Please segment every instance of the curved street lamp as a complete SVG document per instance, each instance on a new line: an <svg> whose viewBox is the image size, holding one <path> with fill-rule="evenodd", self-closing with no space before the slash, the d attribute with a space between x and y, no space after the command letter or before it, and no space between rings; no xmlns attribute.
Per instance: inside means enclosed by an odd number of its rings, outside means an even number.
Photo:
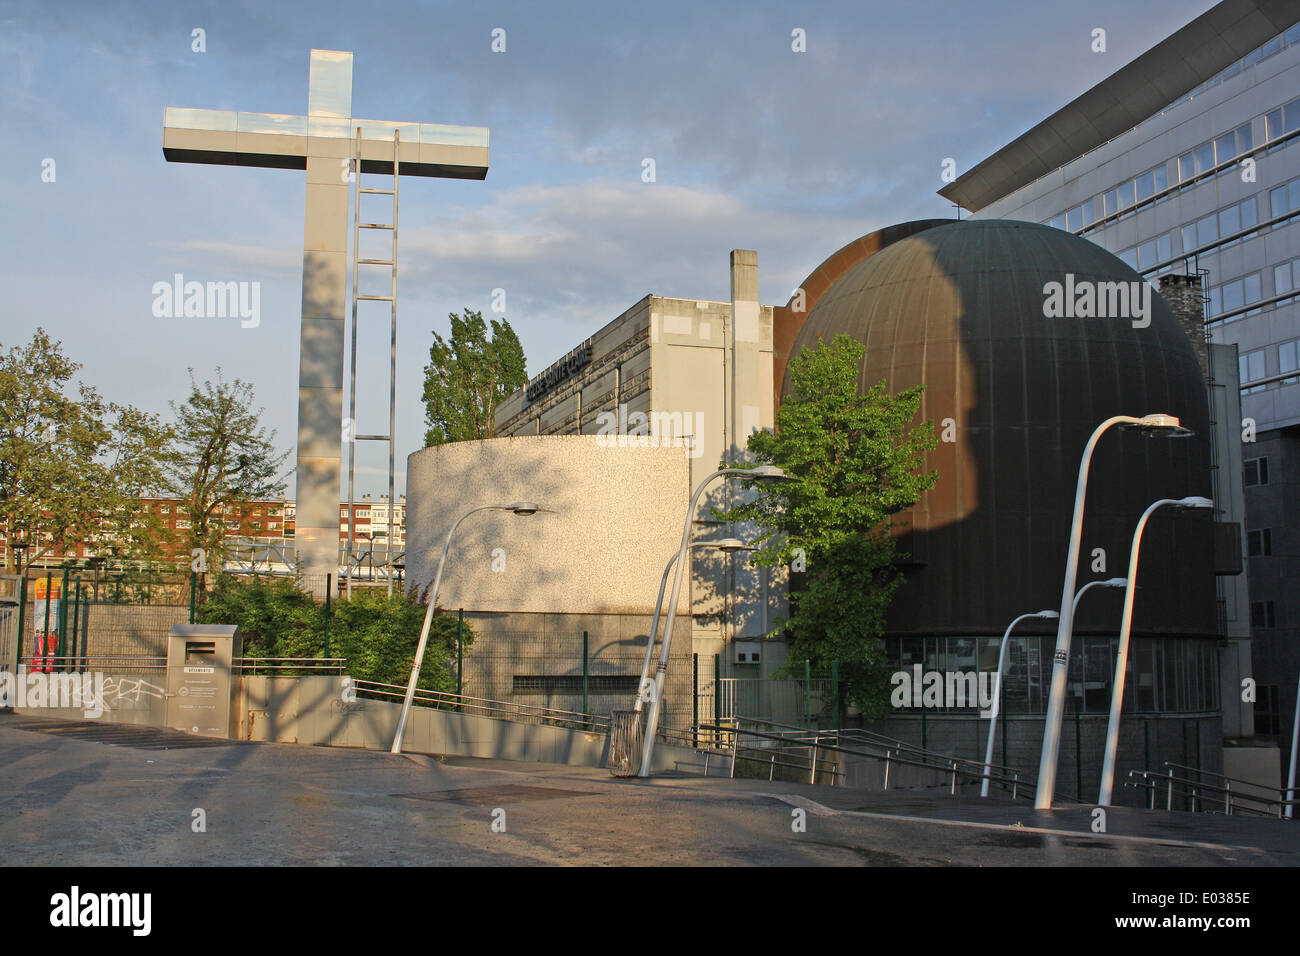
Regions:
<svg viewBox="0 0 1300 956"><path fill-rule="evenodd" d="M677 562L679 552L674 552L667 563L662 576L642 669L638 683L638 689L634 706L634 712L640 712L645 698L651 693L647 686L649 667L658 631L658 627L669 572ZM726 554L730 554L745 550L757 550L735 538L725 538L714 541L698 541L690 543L690 549L709 547L716 548Z"/></svg>
<svg viewBox="0 0 1300 956"><path fill-rule="evenodd" d="M1098 801L1099 806L1110 806L1111 802L1118 741L1119 724L1126 674L1140 547L1145 525L1152 514L1161 507L1169 506L1182 510L1213 509L1213 501L1205 497L1191 496L1180 499L1160 499L1148 507L1137 523L1131 547L1128 574L1129 584L1126 588L1111 701Z"/></svg>
<svg viewBox="0 0 1300 956"><path fill-rule="evenodd" d="M662 696L675 617L692 521L699 498L707 485L720 476L739 477L765 484L796 479L774 465L765 465L754 469L740 468L721 468L707 475L699 484L693 493L687 509L668 608L668 613L649 710L647 716L641 763L638 773L640 777L648 776L662 704Z"/></svg>
<svg viewBox="0 0 1300 956"><path fill-rule="evenodd" d="M530 516L543 509L532 501L520 501L507 505L492 505L475 507L462 514L453 524L447 535L430 592L419 641L390 753L400 754L405 727L417 685L433 616L435 611L438 591L453 534L464 519L477 512L489 510L509 511L517 515Z"/></svg>
<svg viewBox="0 0 1300 956"><path fill-rule="evenodd" d="M988 797L995 730L998 717L1002 674L1007 643L1012 630L1021 621L1032 618L1053 619L1059 617L1058 612L1049 610L1023 614L1014 619L1006 629L1000 645L990 716L990 720L983 773L984 777L981 786L981 797Z"/></svg>
<svg viewBox="0 0 1300 956"><path fill-rule="evenodd" d="M1057 638L1035 797L1035 809L1051 809L1056 775L1066 687L1067 671L1073 624L1073 606L1089 466L1094 449L1102 434L1112 426L1120 425L1150 436L1185 437L1191 434L1175 416L1158 413L1140 417L1119 415L1109 418L1098 425L1087 442L1082 456L1078 475L1073 518L1063 585Z"/></svg>

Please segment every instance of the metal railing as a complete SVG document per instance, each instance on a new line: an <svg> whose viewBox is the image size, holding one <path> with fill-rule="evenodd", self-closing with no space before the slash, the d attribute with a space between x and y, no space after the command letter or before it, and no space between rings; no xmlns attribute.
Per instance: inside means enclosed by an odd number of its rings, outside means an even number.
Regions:
<svg viewBox="0 0 1300 956"><path fill-rule="evenodd" d="M609 716L579 713L527 704L487 699L416 688L414 703L445 710L519 723L525 723L574 729L597 733L608 733L610 724ZM406 686L354 679L353 683L358 694L384 699L404 699Z"/></svg>
<svg viewBox="0 0 1300 956"><path fill-rule="evenodd" d="M1288 799L1286 788L1279 788L1167 761L1163 763L1168 770L1164 773L1147 770L1131 770L1124 786L1147 790L1148 809L1155 809L1158 792L1164 790L1166 811L1174 810L1175 797L1189 802L1190 812L1221 812L1226 815L1239 814L1283 818L1286 807L1300 804L1300 800ZM1196 779L1175 772L1197 774ZM1264 794L1249 792L1244 786ZM1231 789L1234 783L1238 785L1238 790Z"/></svg>
<svg viewBox="0 0 1300 956"><path fill-rule="evenodd" d="M704 749L706 777L711 756L731 757L730 775L734 777L737 761L742 759L768 763L770 779L774 779L777 766L807 773L810 784L829 777L832 784L846 775L839 762L825 755L841 754L883 761L883 789L890 789L891 773L895 767L906 766L935 771L948 775L950 793L955 795L959 780L964 784L982 781L986 776L984 765L979 762L930 751L864 730L810 730L767 720L736 717L729 723L702 725L697 729L730 737L730 747ZM1025 790L1032 795L1032 789L1015 768L993 765L987 776L991 783L1009 792L1013 800L1019 798ZM741 743L742 738L752 738L768 745L748 746ZM781 729L764 731L745 727L745 723ZM846 740L858 746L845 746Z"/></svg>
<svg viewBox="0 0 1300 956"><path fill-rule="evenodd" d="M92 655L57 655L23 654L18 659L18 665L27 668L30 673L53 673L64 672L109 671L115 673L133 673L139 671L166 671L167 657L148 656Z"/></svg>
<svg viewBox="0 0 1300 956"><path fill-rule="evenodd" d="M342 675L347 662L345 658L334 657L324 658L281 657L236 657L232 662L234 673L249 676L298 676L322 674L327 675Z"/></svg>

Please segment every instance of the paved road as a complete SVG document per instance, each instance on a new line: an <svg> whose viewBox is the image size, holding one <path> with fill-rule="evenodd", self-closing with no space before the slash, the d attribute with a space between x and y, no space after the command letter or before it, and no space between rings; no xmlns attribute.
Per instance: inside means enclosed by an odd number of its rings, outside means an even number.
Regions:
<svg viewBox="0 0 1300 956"><path fill-rule="evenodd" d="M520 864L851 865L1295 865L1300 863L1300 828L1278 821L1111 809L1107 835L1092 834L1088 808L1037 813L1024 804L990 803L903 792L887 794L777 782L691 777L615 780L602 770L451 758L446 759L279 744L225 743L199 747L181 734L100 724L73 725L0 714L0 846L9 865L337 865ZM207 831L194 833L195 809L203 810ZM795 833L795 809L802 809L807 829Z"/></svg>

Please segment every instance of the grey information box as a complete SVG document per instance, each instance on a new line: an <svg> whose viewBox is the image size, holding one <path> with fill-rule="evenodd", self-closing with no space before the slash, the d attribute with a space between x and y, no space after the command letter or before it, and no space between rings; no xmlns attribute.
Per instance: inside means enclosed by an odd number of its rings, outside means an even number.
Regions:
<svg viewBox="0 0 1300 956"><path fill-rule="evenodd" d="M238 626L222 625L182 624L173 626L169 634L167 664L167 727L202 736L228 738L235 736L237 715L233 713L234 660L242 656L242 638Z"/></svg>

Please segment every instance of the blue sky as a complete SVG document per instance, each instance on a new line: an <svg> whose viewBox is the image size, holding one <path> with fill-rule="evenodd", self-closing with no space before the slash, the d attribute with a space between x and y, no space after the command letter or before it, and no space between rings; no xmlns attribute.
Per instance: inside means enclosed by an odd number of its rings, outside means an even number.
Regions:
<svg viewBox="0 0 1300 956"><path fill-rule="evenodd" d="M302 114L306 111L308 52L312 47L354 51L353 114L364 118L491 127L491 169L485 183L403 178L401 204L398 396L398 486L402 491L405 456L423 445L421 386L433 329L447 335L449 310L490 309L492 289L506 289L506 315L521 337L533 375L648 293L704 299L728 299L727 256L733 247L758 250L762 301L780 304L815 265L851 239L896 221L955 213L936 192L946 156L965 170L1211 6L1210 0L887 3L357 3L17 2L0 2L0 199L4 228L0 347L26 341L38 324L51 332L105 397L161 413L188 393L188 371L251 381L282 449L294 446L304 180L303 172L165 163L161 150L162 111L169 106ZM260 282L262 324L245 329L234 319L155 318L151 286L179 272L190 280ZM383 432L387 417L387 311L363 323L358 430ZM386 455L378 445L358 465L358 493L386 491ZM1090 50L1095 27L1107 30L1107 52ZM793 29L806 31L807 53L791 51ZM506 30L506 52L490 50L495 28ZM205 30L206 52L191 51L193 29ZM640 178L646 157L655 159L656 183ZM55 182L41 181L46 158L55 160Z"/></svg>

